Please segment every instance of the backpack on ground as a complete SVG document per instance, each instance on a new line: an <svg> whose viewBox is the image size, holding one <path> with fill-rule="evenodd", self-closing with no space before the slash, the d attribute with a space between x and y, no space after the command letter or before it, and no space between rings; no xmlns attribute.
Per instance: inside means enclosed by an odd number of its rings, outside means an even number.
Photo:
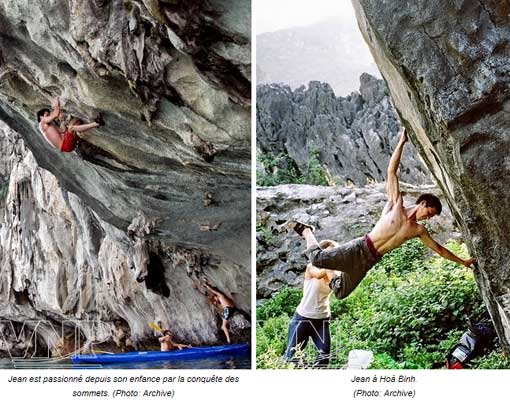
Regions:
<svg viewBox="0 0 510 408"><path fill-rule="evenodd" d="M495 331L490 320L486 319L474 324L468 321L468 329L461 337L459 341L450 351L446 359L446 367L449 369L463 369L475 357L483 355L487 349L491 346L496 337Z"/></svg>

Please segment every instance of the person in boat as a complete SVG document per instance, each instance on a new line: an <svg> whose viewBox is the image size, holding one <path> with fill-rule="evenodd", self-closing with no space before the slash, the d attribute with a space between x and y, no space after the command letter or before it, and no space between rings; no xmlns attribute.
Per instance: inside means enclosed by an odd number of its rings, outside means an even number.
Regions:
<svg viewBox="0 0 510 408"><path fill-rule="evenodd" d="M397 173L404 145L408 140L406 129L404 128L397 146L391 157L387 171L386 192L388 200L382 212L381 217L370 233L334 248L325 250L321 249L313 233L314 227L295 220L291 220L284 224L283 228L292 229L306 240L306 248L305 253L313 265L319 268L341 271L340 275L330 281L330 287L334 292L337 298L342 299L348 296L359 284L373 266L381 260L383 255L402 245L406 241L416 237L420 238L424 245L431 249L446 259L467 267L474 267L476 263L476 258L461 259L433 239L425 227L418 222L440 214L442 208L439 198L431 194L426 193L421 195L413 206L404 206L403 197L400 191Z"/></svg>
<svg viewBox="0 0 510 408"><path fill-rule="evenodd" d="M162 334L164 335L158 339L161 345L161 350L162 352L171 351L176 349L181 350L185 348L190 348L193 346L174 342L173 337L173 335L170 330L164 330Z"/></svg>
<svg viewBox="0 0 510 408"><path fill-rule="evenodd" d="M105 125L102 115L98 114L94 121L90 123L82 123L80 119L74 118L70 121L69 125L65 128L57 127L55 121L62 118L60 102L60 98L56 97L52 105L53 110L45 108L37 111L37 118L39 129L46 141L54 147L58 149L62 152L72 152L76 147L80 139L77 133L82 132Z"/></svg>
<svg viewBox="0 0 510 408"><path fill-rule="evenodd" d="M228 297L220 291L212 287L208 282L204 282L205 287L211 294L210 300L213 305L221 307L222 311L222 325L221 327L226 337L228 343L231 343L229 331L230 324L229 322L233 315L235 309L235 305L232 299Z"/></svg>

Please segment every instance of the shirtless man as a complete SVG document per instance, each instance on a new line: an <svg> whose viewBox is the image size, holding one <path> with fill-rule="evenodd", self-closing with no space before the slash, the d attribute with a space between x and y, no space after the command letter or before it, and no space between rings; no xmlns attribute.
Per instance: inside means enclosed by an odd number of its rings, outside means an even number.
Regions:
<svg viewBox="0 0 510 408"><path fill-rule="evenodd" d="M161 344L161 350L162 352L171 351L177 348L178 350L182 350L184 348L191 348L191 345L176 343L173 341L173 337L172 333L168 330L164 330L162 334L164 335L158 339Z"/></svg>
<svg viewBox="0 0 510 408"><path fill-rule="evenodd" d="M408 207L404 207L397 176L398 168L404 146L408 140L407 131L403 129L399 142L391 158L387 171L386 190L388 201L383 210L381 217L371 232L363 237L351 241L331 250L321 250L316 239L313 234L313 227L296 221L290 221L286 223L287 227L294 229L297 233L305 238L307 247L305 253L309 255L312 264L316 267L342 271L339 276L331 280L330 285L338 299L345 298L355 289L368 272L382 257L386 253L398 247L408 240L416 237L420 238L425 245L446 259L468 267L477 263L473 257L465 260L458 257L435 241L429 234L426 228L416 221L425 220L440 214L442 207L439 199L431 194L422 194L417 200L415 205Z"/></svg>
<svg viewBox="0 0 510 408"><path fill-rule="evenodd" d="M46 108L37 112L37 118L39 125L39 129L48 142L53 146L63 152L72 152L75 148L80 138L76 134L76 132L84 132L93 128L99 127L105 125L100 114L94 122L86 124L79 124L82 123L78 120L73 124L69 126L66 130L56 127L53 121L59 118L61 114L60 100L57 96L52 104L53 112Z"/></svg>
<svg viewBox="0 0 510 408"><path fill-rule="evenodd" d="M222 317L222 329L225 334L228 343L230 344L229 327L229 321L233 314L234 308L234 303L231 299L226 296L221 292L213 288L206 282L204 282L205 287L213 294L213 299L215 304L220 306L223 308Z"/></svg>

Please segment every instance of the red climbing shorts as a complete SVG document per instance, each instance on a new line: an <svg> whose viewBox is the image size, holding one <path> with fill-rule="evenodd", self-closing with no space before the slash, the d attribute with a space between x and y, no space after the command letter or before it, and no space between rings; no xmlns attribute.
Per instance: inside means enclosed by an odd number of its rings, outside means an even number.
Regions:
<svg viewBox="0 0 510 408"><path fill-rule="evenodd" d="M67 131L66 130L64 138L61 145L61 151L64 152L72 152L75 148L79 139L79 137L74 133Z"/></svg>

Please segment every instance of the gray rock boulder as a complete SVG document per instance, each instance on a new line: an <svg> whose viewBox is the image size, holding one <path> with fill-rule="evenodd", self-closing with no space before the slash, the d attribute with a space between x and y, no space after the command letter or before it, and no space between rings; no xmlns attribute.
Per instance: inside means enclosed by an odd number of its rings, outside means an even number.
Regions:
<svg viewBox="0 0 510 408"><path fill-rule="evenodd" d="M504 347L508 349L510 345L510 286L509 282L510 222L508 207L510 201L508 155L510 118L508 111L510 104L509 46L510 24L508 3L490 0L470 1L397 1L353 0L359 26L386 81L400 118L409 130L411 138L441 188L473 256L479 261L475 275L482 295Z"/></svg>

